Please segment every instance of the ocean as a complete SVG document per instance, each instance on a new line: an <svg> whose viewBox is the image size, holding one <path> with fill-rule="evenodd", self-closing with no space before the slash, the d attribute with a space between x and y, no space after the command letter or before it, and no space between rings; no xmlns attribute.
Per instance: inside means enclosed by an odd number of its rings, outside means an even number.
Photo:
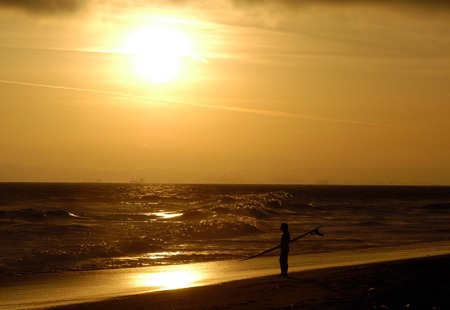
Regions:
<svg viewBox="0 0 450 310"><path fill-rule="evenodd" d="M293 238L321 225L324 236L308 235L291 245L291 254L327 253L450 241L450 187L400 186L266 185L140 184L67 183L0 183L0 277L67 271L77 271L180 264L200 262L241 259L277 245L281 236L280 223L287 222ZM266 255L278 255L276 250Z"/></svg>

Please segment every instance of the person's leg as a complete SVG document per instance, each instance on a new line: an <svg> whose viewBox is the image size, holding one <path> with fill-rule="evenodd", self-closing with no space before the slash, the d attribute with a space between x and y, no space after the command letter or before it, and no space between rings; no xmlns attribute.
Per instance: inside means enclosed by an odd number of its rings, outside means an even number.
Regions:
<svg viewBox="0 0 450 310"><path fill-rule="evenodd" d="M287 275L288 267L288 254L286 253L281 253L279 262L280 262L281 275Z"/></svg>
<svg viewBox="0 0 450 310"><path fill-rule="evenodd" d="M284 271L284 275L287 276L288 272L288 254L286 254L285 265Z"/></svg>

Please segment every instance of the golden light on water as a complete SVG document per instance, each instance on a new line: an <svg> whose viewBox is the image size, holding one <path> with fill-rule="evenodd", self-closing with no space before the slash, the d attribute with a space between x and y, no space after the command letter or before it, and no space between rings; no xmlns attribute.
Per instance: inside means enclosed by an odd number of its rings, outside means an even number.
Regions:
<svg viewBox="0 0 450 310"><path fill-rule="evenodd" d="M193 38L180 28L168 23L159 22L161 23L136 28L127 35L122 50L125 53L134 55L134 72L139 76L150 82L161 83L175 80L182 70L183 57L195 57L193 42Z"/></svg>
<svg viewBox="0 0 450 310"><path fill-rule="evenodd" d="M152 213L151 214L161 218L168 219L176 217L181 216L184 214L182 213L173 213L161 211L162 212L158 212Z"/></svg>
<svg viewBox="0 0 450 310"><path fill-rule="evenodd" d="M166 272L142 274L137 277L135 283L136 286L141 287L157 288L161 290L166 290L183 288L195 286L197 282L201 280L201 276L199 272L194 270L181 270L177 271L170 271Z"/></svg>

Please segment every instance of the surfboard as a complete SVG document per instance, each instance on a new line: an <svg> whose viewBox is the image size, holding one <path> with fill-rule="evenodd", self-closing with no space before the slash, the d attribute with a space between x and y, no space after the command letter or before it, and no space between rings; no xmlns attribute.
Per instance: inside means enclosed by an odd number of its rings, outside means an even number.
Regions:
<svg viewBox="0 0 450 310"><path fill-rule="evenodd" d="M325 225L321 225L305 233L290 240L289 244L290 243L294 242L308 235L312 235L325 236L319 230L320 228L324 226ZM274 247L259 253L240 260L238 261L243 261L251 259L265 254L277 249L281 247L281 245L278 245Z"/></svg>

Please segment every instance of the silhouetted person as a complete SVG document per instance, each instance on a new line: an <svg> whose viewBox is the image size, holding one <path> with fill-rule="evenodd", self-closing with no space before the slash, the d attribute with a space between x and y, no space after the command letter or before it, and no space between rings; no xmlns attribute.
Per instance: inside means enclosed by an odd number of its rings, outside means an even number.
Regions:
<svg viewBox="0 0 450 310"><path fill-rule="evenodd" d="M279 260L281 272L281 276L287 276L288 268L288 258L289 248L290 238L290 234L288 230L288 224L286 223L282 223L281 226L281 230L283 233L281 237L280 248L281 246L280 256Z"/></svg>

